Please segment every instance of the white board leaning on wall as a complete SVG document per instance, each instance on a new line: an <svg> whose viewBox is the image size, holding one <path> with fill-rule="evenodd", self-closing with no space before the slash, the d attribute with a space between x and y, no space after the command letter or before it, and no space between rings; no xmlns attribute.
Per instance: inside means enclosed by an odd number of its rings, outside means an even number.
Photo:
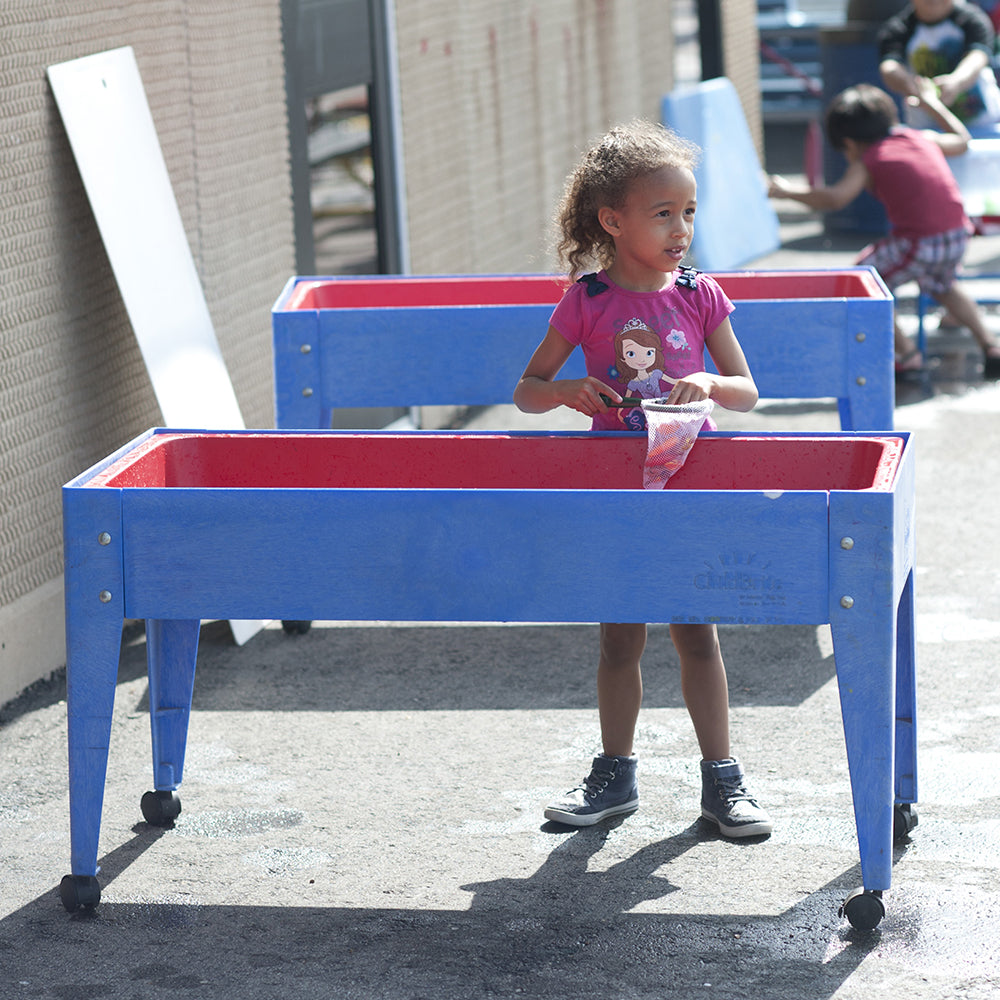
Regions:
<svg viewBox="0 0 1000 1000"><path fill-rule="evenodd" d="M132 47L122 47L48 67L47 75L115 277L120 290L166 426L191 429L243 429L245 425L221 352L176 202ZM242 645L266 623L257 621L232 621L234 641Z"/></svg>

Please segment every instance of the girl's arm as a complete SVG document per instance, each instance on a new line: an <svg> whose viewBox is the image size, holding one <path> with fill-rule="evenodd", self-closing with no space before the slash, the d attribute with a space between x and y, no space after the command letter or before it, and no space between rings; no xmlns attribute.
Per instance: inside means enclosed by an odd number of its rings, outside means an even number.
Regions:
<svg viewBox="0 0 1000 1000"><path fill-rule="evenodd" d="M678 380L666 402L672 404L681 404L710 398L726 409L742 412L751 411L758 399L758 391L739 343L727 317L706 339L706 345L719 373L697 372Z"/></svg>
<svg viewBox="0 0 1000 1000"><path fill-rule="evenodd" d="M615 402L621 402L622 397L615 389L590 376L580 379L554 379L574 347L551 325L545 337L534 353L514 390L513 401L523 413L543 413L562 405L568 406L587 416L607 411L608 407L600 398L602 392Z"/></svg>
<svg viewBox="0 0 1000 1000"><path fill-rule="evenodd" d="M869 180L868 170L860 159L854 159L849 162L844 173L838 181L831 186L812 187L796 185L777 175L769 177L768 197L795 200L817 211L824 212L836 211L851 203L865 188Z"/></svg>

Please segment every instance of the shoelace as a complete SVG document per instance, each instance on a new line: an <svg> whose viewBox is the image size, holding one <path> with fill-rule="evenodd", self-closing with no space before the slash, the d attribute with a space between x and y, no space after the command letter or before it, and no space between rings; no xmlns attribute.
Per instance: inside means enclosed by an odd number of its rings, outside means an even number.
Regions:
<svg viewBox="0 0 1000 1000"><path fill-rule="evenodd" d="M585 798L594 798L606 789L615 776L612 772L593 769L578 787L582 788Z"/></svg>
<svg viewBox="0 0 1000 1000"><path fill-rule="evenodd" d="M715 777L715 783L722 799L728 803L739 801L746 801L757 804L746 788L741 777L737 776L730 777Z"/></svg>

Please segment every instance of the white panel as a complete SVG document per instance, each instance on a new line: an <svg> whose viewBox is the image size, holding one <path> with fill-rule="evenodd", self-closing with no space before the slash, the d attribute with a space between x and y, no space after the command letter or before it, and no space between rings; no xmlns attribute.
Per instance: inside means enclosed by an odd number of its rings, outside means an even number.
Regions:
<svg viewBox="0 0 1000 1000"><path fill-rule="evenodd" d="M217 340L165 164L132 48L123 47L48 67L47 74L118 285L167 427L194 429L243 429L245 425ZM264 622L231 622L234 638L240 645L252 636Z"/></svg>
<svg viewBox="0 0 1000 1000"><path fill-rule="evenodd" d="M166 426L196 429L239 429L245 426L217 341L173 192L131 46L48 67L48 77L97 223L150 377Z"/></svg>

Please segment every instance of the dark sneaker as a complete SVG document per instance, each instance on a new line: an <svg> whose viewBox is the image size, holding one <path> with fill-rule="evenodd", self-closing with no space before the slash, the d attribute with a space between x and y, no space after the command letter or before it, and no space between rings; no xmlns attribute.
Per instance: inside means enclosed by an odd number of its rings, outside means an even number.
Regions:
<svg viewBox="0 0 1000 1000"><path fill-rule="evenodd" d="M634 811L638 806L638 795L636 779L637 757L609 757L600 755L594 758L590 774L577 786L549 805L544 812L545 819L573 826L590 826L609 816Z"/></svg>
<svg viewBox="0 0 1000 1000"><path fill-rule="evenodd" d="M734 758L718 761L701 761L702 781L702 816L718 825L721 833L725 836L733 838L768 835L772 830L772 823L769 817L747 790L742 766Z"/></svg>

